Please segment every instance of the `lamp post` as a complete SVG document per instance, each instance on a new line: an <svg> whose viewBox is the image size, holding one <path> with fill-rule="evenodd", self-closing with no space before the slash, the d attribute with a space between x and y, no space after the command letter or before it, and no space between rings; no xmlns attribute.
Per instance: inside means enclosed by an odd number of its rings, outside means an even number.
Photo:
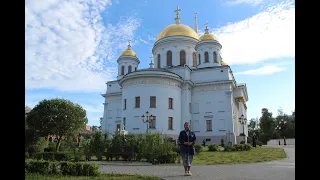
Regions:
<svg viewBox="0 0 320 180"><path fill-rule="evenodd" d="M148 110L145 114L147 115L143 115L141 116L143 123L146 123L147 124L146 133L148 133L149 125L149 123L153 120L153 116L151 114L149 117L149 113ZM146 117L146 121L145 119Z"/></svg>
<svg viewBox="0 0 320 180"><path fill-rule="evenodd" d="M241 117L239 119L240 124L243 126L243 131L244 141L245 143L245 138L244 125L245 125L247 120L244 116L245 115L241 115Z"/></svg>
<svg viewBox="0 0 320 180"><path fill-rule="evenodd" d="M281 145L280 138L281 140L281 135L283 128L282 128L287 122L285 120L281 119L275 128L275 130L279 130L279 145ZM285 138L284 140L284 145L286 145Z"/></svg>

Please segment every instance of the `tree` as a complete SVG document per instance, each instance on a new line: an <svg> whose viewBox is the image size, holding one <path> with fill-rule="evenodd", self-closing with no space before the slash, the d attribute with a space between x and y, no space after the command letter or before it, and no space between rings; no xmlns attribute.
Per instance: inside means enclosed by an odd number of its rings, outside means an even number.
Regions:
<svg viewBox="0 0 320 180"><path fill-rule="evenodd" d="M56 135L58 140L56 150L59 151L60 144L63 137L76 135L78 130L84 127L88 121L86 115L86 111L79 105L72 102L68 100L56 98L57 99L46 100L46 99L40 102L32 109L28 115L27 119L27 123L30 127L38 132L41 136Z"/></svg>
<svg viewBox="0 0 320 180"><path fill-rule="evenodd" d="M261 132L260 137L261 141L265 143L272 138L274 131L274 124L275 124L274 120L272 116L272 112L269 112L267 108L263 108L261 112L262 114L262 115L259 120L260 132Z"/></svg>
<svg viewBox="0 0 320 180"><path fill-rule="evenodd" d="M100 117L100 124L99 129L101 130L103 119L103 117Z"/></svg>

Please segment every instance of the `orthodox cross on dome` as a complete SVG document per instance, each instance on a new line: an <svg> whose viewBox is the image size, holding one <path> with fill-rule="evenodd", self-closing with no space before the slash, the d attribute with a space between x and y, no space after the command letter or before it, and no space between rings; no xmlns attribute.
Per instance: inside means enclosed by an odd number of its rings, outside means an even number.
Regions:
<svg viewBox="0 0 320 180"><path fill-rule="evenodd" d="M154 58L152 56L148 57L150 58L150 63L153 63L152 59Z"/></svg>
<svg viewBox="0 0 320 180"><path fill-rule="evenodd" d="M129 38L128 43L128 49L132 48L131 47L131 40Z"/></svg>
<svg viewBox="0 0 320 180"><path fill-rule="evenodd" d="M176 12L176 19L175 17L176 24L180 24L180 19L179 15L181 10L178 5L177 8L174 12Z"/></svg>
<svg viewBox="0 0 320 180"><path fill-rule="evenodd" d="M205 27L205 32L208 33L208 29L209 31L208 26L208 22L206 21L205 25L206 29Z"/></svg>
<svg viewBox="0 0 320 180"><path fill-rule="evenodd" d="M149 63L150 67L148 68L154 68L154 64L152 60L153 58L153 56L148 57L150 58L150 65Z"/></svg>

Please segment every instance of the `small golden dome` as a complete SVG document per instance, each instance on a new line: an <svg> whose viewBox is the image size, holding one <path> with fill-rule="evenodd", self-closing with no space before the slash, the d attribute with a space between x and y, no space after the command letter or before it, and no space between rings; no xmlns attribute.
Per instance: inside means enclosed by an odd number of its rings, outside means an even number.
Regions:
<svg viewBox="0 0 320 180"><path fill-rule="evenodd" d="M224 59L221 59L221 65L223 66L227 66L228 64L227 63L222 60Z"/></svg>
<svg viewBox="0 0 320 180"><path fill-rule="evenodd" d="M136 54L133 50L129 49L127 49L123 51L120 56L135 56L136 58Z"/></svg>
<svg viewBox="0 0 320 180"><path fill-rule="evenodd" d="M200 41L211 40L217 40L217 39L213 34L209 33L208 24L209 23L206 23L206 27L205 32L199 39Z"/></svg>
<svg viewBox="0 0 320 180"><path fill-rule="evenodd" d="M177 36L181 36L190 37L198 40L199 38L197 33L190 27L184 24L173 24L168 26L161 31L157 37L156 41L160 40L161 39L166 37Z"/></svg>
<svg viewBox="0 0 320 180"><path fill-rule="evenodd" d="M128 42L128 46L126 50L125 50L121 53L120 57L123 56L132 56L137 57L136 53L131 49L130 40Z"/></svg>
<svg viewBox="0 0 320 180"><path fill-rule="evenodd" d="M211 40L217 40L215 36L213 34L209 33L206 33L202 35L199 39L200 41Z"/></svg>

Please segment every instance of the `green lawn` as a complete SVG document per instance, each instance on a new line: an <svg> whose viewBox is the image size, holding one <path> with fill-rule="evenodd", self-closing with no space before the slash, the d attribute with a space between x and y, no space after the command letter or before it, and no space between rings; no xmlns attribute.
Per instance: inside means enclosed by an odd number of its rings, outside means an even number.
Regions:
<svg viewBox="0 0 320 180"><path fill-rule="evenodd" d="M276 160L286 158L287 156L283 149L281 148L270 148L258 147L256 148L252 148L251 150L247 151L224 152L202 152L194 157L192 164L196 165L196 164L200 165L200 164L204 165L221 164L232 164L251 163L262 162Z"/></svg>
<svg viewBox="0 0 320 180"><path fill-rule="evenodd" d="M35 174L29 174L28 172L25 176L25 180L160 180L160 178L147 176L133 175L114 174L103 174L99 176L95 177L85 177L67 176L46 176Z"/></svg>

